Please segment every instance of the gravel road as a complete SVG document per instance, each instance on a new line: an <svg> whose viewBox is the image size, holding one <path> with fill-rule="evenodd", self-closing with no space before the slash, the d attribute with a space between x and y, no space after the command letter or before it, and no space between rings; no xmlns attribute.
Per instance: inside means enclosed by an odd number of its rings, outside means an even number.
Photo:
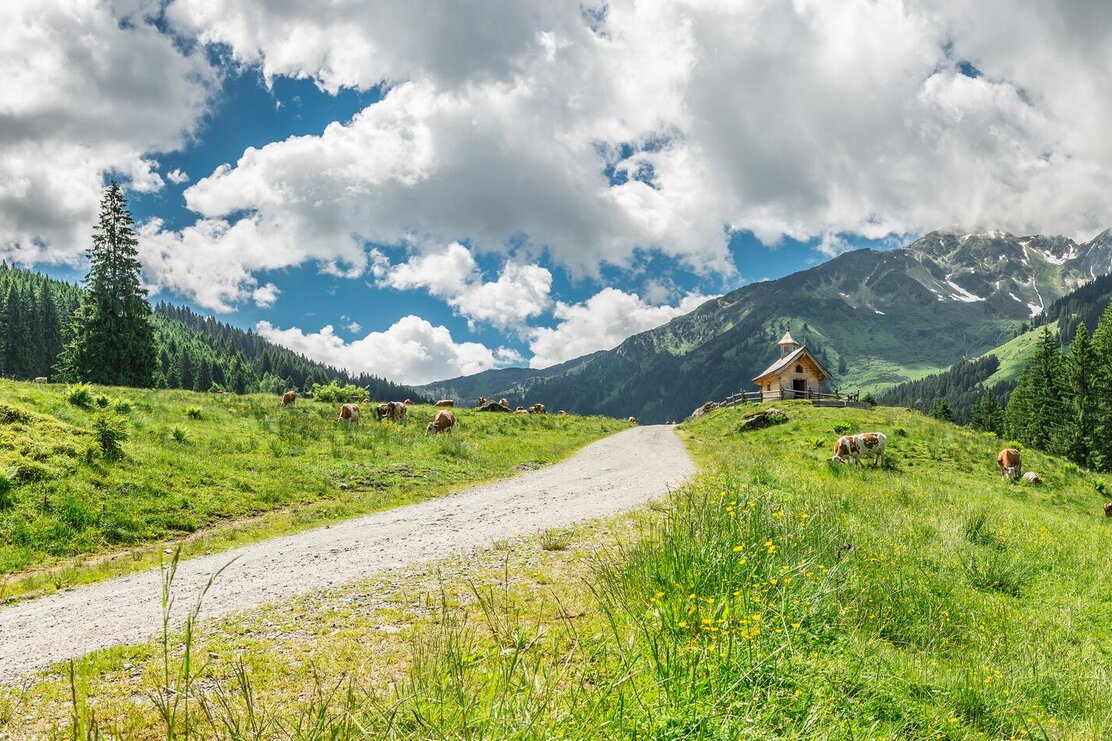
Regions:
<svg viewBox="0 0 1112 741"><path fill-rule="evenodd" d="M679 486L695 469L673 430L667 426L639 426L591 444L567 460L505 480L472 488L458 493L180 563L174 584L174 622L180 622L211 574L230 562L205 598L201 617L212 618L389 570L441 559L507 538L576 523L632 509ZM147 640L161 631L161 574L156 569L0 608L0 682L108 646Z"/></svg>

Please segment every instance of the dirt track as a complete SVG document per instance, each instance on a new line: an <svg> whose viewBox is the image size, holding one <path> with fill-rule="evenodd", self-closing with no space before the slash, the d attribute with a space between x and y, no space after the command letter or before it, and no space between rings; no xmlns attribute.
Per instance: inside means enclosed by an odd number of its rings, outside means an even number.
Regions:
<svg viewBox="0 0 1112 741"><path fill-rule="evenodd" d="M564 462L451 495L180 563L174 585L175 621L180 621L211 574L234 559L204 599L203 618L223 615L331 585L338 585L379 572L434 560L500 540L632 509L675 488L694 472L693 465L670 426L636 427L590 445ZM0 681L108 646L145 640L161 631L161 575L157 569L0 608Z"/></svg>

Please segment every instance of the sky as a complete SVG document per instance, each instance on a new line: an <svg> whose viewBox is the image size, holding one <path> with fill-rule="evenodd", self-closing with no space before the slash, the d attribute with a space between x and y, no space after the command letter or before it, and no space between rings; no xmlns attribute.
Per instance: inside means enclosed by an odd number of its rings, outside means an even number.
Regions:
<svg viewBox="0 0 1112 741"><path fill-rule="evenodd" d="M939 227L1091 237L1112 223L1112 3L1080 0L725 0L573 2L554 0L334 0L326 4L275 0L5 0L0 9L0 259L78 280L103 187L112 178L123 183L137 224L145 278L153 299L186 304L330 364L416 384L508 365L543 367L608 347L747 283L779 277L859 247L891 249Z"/></svg>

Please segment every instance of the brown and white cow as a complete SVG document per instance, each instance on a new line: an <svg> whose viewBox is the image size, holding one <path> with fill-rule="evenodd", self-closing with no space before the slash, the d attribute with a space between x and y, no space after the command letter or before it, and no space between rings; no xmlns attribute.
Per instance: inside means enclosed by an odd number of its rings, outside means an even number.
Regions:
<svg viewBox="0 0 1112 741"><path fill-rule="evenodd" d="M32 383L41 384L45 384L48 382L48 378L44 376L45 377L35 377L32 381Z"/></svg>
<svg viewBox="0 0 1112 741"><path fill-rule="evenodd" d="M407 398L403 403L408 406L412 405L416 403L411 399Z"/></svg>
<svg viewBox="0 0 1112 741"><path fill-rule="evenodd" d="M395 402L384 402L377 405L375 410L376 420L380 422L384 419L393 418L393 411Z"/></svg>
<svg viewBox="0 0 1112 741"><path fill-rule="evenodd" d="M530 414L546 414L546 408L544 404L540 403L535 403L528 410Z"/></svg>
<svg viewBox="0 0 1112 741"><path fill-rule="evenodd" d="M836 442L835 453L831 460L835 462L846 463L848 459L852 459L856 466L861 464L860 459L862 455L873 458L874 465L880 466L883 462L887 438L883 433L875 432L839 437Z"/></svg>
<svg viewBox="0 0 1112 741"><path fill-rule="evenodd" d="M454 400L448 399L443 399L435 402L434 406L439 407L445 407L450 408L454 407Z"/></svg>
<svg viewBox="0 0 1112 741"><path fill-rule="evenodd" d="M433 420L429 422L426 428L426 435L437 433L446 432L450 433L456 424L456 418L450 411L438 411Z"/></svg>
<svg viewBox="0 0 1112 741"><path fill-rule="evenodd" d="M282 405L287 406L295 404L298 397L297 392L292 390L286 392L282 397Z"/></svg>
<svg viewBox="0 0 1112 741"><path fill-rule="evenodd" d="M485 406L491 401L486 397L481 395L478 399L478 406L481 407Z"/></svg>
<svg viewBox="0 0 1112 741"><path fill-rule="evenodd" d="M408 421L408 411L406 405L402 402L390 402L393 406L393 408L390 416L392 420L401 424L406 424Z"/></svg>
<svg viewBox="0 0 1112 741"><path fill-rule="evenodd" d="M1005 448L1000 451L997 458L997 462L1002 478L1014 481L1018 480L1022 473L1021 454L1016 448Z"/></svg>
<svg viewBox="0 0 1112 741"><path fill-rule="evenodd" d="M631 426L635 426L637 423L636 417L630 416L627 421Z"/></svg>
<svg viewBox="0 0 1112 741"><path fill-rule="evenodd" d="M508 409L509 407L509 403L507 399L503 398L498 401L499 405L503 407Z"/></svg>
<svg viewBox="0 0 1112 741"><path fill-rule="evenodd" d="M358 404L341 404L337 421L343 421L349 423L357 422L360 414L360 409Z"/></svg>

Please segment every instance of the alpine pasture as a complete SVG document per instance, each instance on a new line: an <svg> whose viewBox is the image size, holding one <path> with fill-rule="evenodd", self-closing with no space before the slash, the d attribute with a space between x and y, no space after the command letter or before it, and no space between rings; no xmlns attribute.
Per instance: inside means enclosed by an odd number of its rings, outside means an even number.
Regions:
<svg viewBox="0 0 1112 741"><path fill-rule="evenodd" d="M355 425L336 421L338 405L304 398L284 407L278 395L236 395L94 386L37 384L0 379L0 599L34 595L157 564L167 549L181 543L184 555L203 553L429 497L475 482L513 474L517 466L542 465L561 458L590 441L625 427L625 422L598 417L489 415L458 409L459 429L451 436L425 437L425 425L434 415L433 406L412 406L408 424L377 423L370 408Z"/></svg>
<svg viewBox="0 0 1112 741"><path fill-rule="evenodd" d="M703 471L692 483L645 510L605 522L500 545L467 565L448 561L435 569L375 580L283 604L145 646L114 649L43 675L37 683L6 692L4 709L35 707L20 723L65 734L122 729L135 735L165 736L168 720L148 698L189 676L191 697L173 718L179 729L187 717L198 737L247 738L253 728L294 738L945 738L1102 739L1112 731L1107 652L1112 632L1106 619L1110 566L1107 522L1101 512L1108 480L1058 459L1024 449L1024 468L1038 471L1046 485L1030 487L1002 480L994 462L1000 440L900 409L820 409L803 402L781 401L788 422L760 430L740 431L744 408L719 409L678 429ZM830 462L836 435L881 431L889 438L885 465L853 467ZM208 658L192 667L182 664L183 641Z"/></svg>

